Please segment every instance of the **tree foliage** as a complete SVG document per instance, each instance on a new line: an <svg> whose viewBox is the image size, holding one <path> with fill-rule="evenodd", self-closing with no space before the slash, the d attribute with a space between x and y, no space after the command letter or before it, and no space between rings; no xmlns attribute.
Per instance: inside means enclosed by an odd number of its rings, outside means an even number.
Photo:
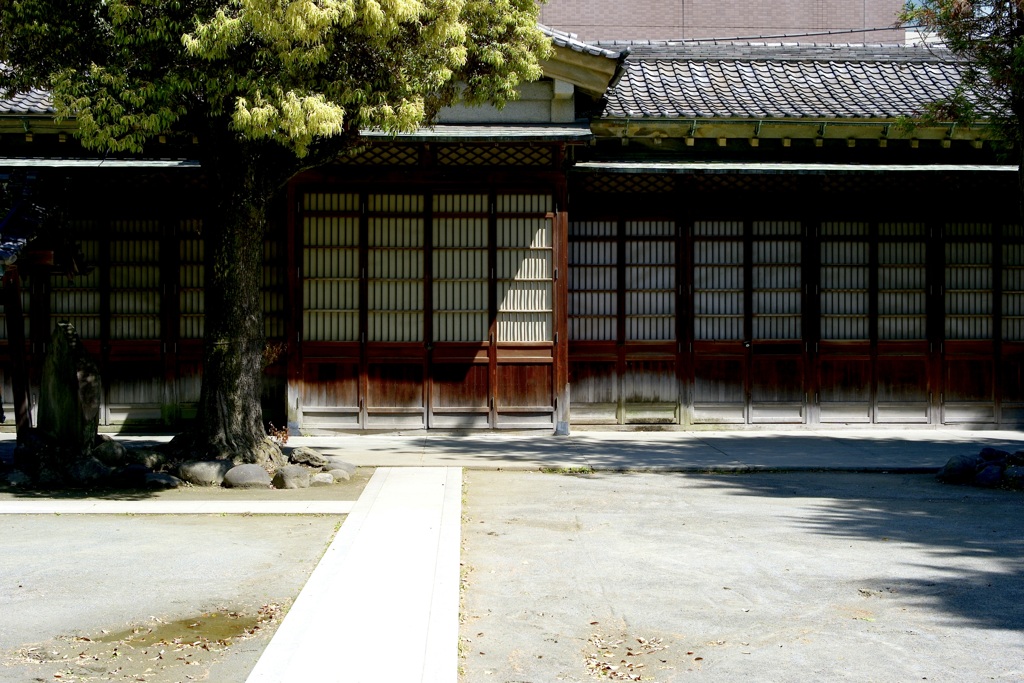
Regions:
<svg viewBox="0 0 1024 683"><path fill-rule="evenodd" d="M149 138L177 133L194 135L229 129L242 140L271 140L304 157L313 143L364 127L406 132L430 120L438 108L455 100L459 81L468 85L467 100L501 104L514 97L518 84L540 77L538 61L549 49L537 26L533 0L8 0L0 11L0 60L7 68L0 76L0 93L40 88L50 90L59 117L77 119L84 144L98 149L138 152Z"/></svg>
<svg viewBox="0 0 1024 683"><path fill-rule="evenodd" d="M944 47L961 59L962 80L956 91L940 101L932 103L924 114L926 119L971 123L978 118L985 118L997 124L1004 140L1012 146L1018 161L1018 199L1021 218L1024 222L1024 0L908 0L900 16L902 22L919 25L924 33L937 35Z"/></svg>
<svg viewBox="0 0 1024 683"><path fill-rule="evenodd" d="M924 33L938 36L943 47L961 60L962 81L958 89L945 98L932 104L924 115L932 120L970 123L979 118L985 118L1002 125L1002 131L1009 141L1019 143L1022 139L1020 122L1024 120L1024 0L911 0L905 6L899 18L908 25L918 25Z"/></svg>
<svg viewBox="0 0 1024 683"><path fill-rule="evenodd" d="M551 47L536 24L536 0L1 0L0 5L0 97L37 88L50 92L58 118L76 121L82 144L103 151L138 153L158 135L198 142L196 150L212 186L213 201L203 227L207 246L204 376L194 443L206 445L207 455L267 463L259 396L264 347L260 291L262 237L270 198L298 171L324 163L355 143L360 129L371 128L392 132L409 131L432 121L440 108L456 101L502 105L516 96L517 85L541 76L540 63Z"/></svg>

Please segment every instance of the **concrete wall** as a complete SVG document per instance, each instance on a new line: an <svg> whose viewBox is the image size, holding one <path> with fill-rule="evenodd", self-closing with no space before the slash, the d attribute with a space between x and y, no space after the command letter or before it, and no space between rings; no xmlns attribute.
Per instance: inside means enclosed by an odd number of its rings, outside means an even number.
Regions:
<svg viewBox="0 0 1024 683"><path fill-rule="evenodd" d="M889 27L895 23L902 0L548 0L541 8L541 23L555 28L576 33L585 40L637 39L726 38L815 32L819 31ZM903 42L903 31L886 30L805 38L805 42Z"/></svg>

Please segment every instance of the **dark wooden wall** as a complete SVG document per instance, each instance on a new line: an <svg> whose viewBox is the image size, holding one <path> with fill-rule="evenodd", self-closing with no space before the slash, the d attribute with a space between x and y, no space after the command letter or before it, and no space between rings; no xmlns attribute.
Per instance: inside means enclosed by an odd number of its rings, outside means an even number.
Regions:
<svg viewBox="0 0 1024 683"><path fill-rule="evenodd" d="M904 173L844 175L767 175L619 176L579 173L571 179L570 300L572 420L578 424L958 424L1018 424L1022 417L1020 372L1024 340L1024 263L1013 173ZM630 319L638 310L674 317L673 334L656 333L650 316L648 338L632 333ZM667 265L673 274L631 276L641 250L648 268ZM659 237L639 234L642 225L659 225Z"/></svg>

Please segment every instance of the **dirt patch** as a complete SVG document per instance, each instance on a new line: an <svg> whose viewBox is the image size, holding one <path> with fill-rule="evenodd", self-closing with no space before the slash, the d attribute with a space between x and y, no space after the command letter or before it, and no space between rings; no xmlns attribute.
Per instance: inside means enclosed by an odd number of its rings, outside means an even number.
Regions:
<svg viewBox="0 0 1024 683"><path fill-rule="evenodd" d="M211 666L227 655L232 647L258 636L269 637L276 628L283 613L280 605L270 604L250 613L225 609L201 614L193 618L167 622L151 616L149 621L118 632L103 631L91 636L60 636L49 642L25 646L8 658L5 664L27 666L38 681L144 681L148 683L165 683L208 680Z"/></svg>

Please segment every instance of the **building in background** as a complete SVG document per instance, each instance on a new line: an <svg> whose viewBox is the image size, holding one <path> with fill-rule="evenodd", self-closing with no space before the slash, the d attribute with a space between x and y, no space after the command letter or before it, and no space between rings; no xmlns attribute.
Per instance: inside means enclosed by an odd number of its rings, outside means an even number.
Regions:
<svg viewBox="0 0 1024 683"><path fill-rule="evenodd" d="M595 425L667 429L710 429L788 425L814 428L1024 425L1024 231L1018 215L1015 164L1005 162L988 123L899 125L961 82L956 57L925 46L748 44L663 41L589 44L549 30L556 51L544 65L546 78L523 89L523 99L505 108L448 109L434 128L394 137L365 130L361 153L296 177L269 217L263 284L265 335L279 354L265 372L264 417L297 433L408 429L524 429L552 431ZM44 94L0 101L0 175L32 171L66 187L67 230L92 270L71 280L50 268L28 273L21 305L4 311L8 323L22 313L33 398L50 331L59 321L72 321L103 371L102 426L106 430L177 428L196 413L205 322L203 213L217 190L194 157L192 142L155 144L143 155L97 157L77 145L73 121L56 121ZM0 325L0 370L6 399L16 335Z"/></svg>
<svg viewBox="0 0 1024 683"><path fill-rule="evenodd" d="M904 30L892 28L903 3L898 0L548 0L541 7L541 22L556 29L576 33L582 40L695 39L716 39L794 36L801 34L820 34L807 40L811 42L874 43L904 43Z"/></svg>

